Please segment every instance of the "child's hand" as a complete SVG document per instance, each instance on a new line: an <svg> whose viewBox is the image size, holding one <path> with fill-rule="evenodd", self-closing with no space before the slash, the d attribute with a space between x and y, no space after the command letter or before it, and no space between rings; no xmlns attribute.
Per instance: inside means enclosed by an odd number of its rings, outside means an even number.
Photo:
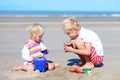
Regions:
<svg viewBox="0 0 120 80"><path fill-rule="evenodd" d="M75 44L75 40L72 40L68 43L64 43L65 46L70 46L74 48L76 48Z"/></svg>
<svg viewBox="0 0 120 80"><path fill-rule="evenodd" d="M64 46L72 46L72 44L70 43L64 43Z"/></svg>
<svg viewBox="0 0 120 80"><path fill-rule="evenodd" d="M41 51L44 55L48 54L49 51L47 49L42 51Z"/></svg>
<svg viewBox="0 0 120 80"><path fill-rule="evenodd" d="M70 45L65 45L64 43L64 48L65 52L72 52L74 48Z"/></svg>

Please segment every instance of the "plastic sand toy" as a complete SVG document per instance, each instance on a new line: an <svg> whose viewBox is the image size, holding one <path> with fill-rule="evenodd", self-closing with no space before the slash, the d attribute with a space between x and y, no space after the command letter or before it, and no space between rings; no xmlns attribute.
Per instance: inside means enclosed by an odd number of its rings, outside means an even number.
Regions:
<svg viewBox="0 0 120 80"><path fill-rule="evenodd" d="M84 73L80 70L76 68L74 69L72 69L68 71L73 72L78 74L82 74Z"/></svg>
<svg viewBox="0 0 120 80"><path fill-rule="evenodd" d="M92 75L91 70L91 68L86 68L82 69L82 71L77 68L73 69L70 69L69 72L80 74L85 74L83 73L87 74Z"/></svg>
<svg viewBox="0 0 120 80"><path fill-rule="evenodd" d="M46 58L42 57L40 58L35 58L34 60L34 64L35 70L39 70L41 72L46 72L46 63L47 65L46 61L47 62Z"/></svg>
<svg viewBox="0 0 120 80"><path fill-rule="evenodd" d="M85 73L91 73L91 68L86 68L82 69L82 72Z"/></svg>

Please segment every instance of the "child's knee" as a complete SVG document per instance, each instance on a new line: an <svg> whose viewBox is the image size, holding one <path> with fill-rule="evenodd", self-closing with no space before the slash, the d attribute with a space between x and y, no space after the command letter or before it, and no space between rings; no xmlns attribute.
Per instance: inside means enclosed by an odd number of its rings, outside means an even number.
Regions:
<svg viewBox="0 0 120 80"><path fill-rule="evenodd" d="M57 67L62 66L58 63L54 63L54 66Z"/></svg>
<svg viewBox="0 0 120 80"><path fill-rule="evenodd" d="M48 63L48 70L53 70L55 67L53 63Z"/></svg>
<svg viewBox="0 0 120 80"><path fill-rule="evenodd" d="M76 46L78 44L83 44L83 41L79 38L78 37L75 41Z"/></svg>

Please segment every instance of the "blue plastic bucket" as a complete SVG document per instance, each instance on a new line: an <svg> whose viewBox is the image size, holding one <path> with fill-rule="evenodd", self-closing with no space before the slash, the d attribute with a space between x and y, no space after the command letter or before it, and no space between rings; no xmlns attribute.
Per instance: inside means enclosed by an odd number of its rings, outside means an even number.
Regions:
<svg viewBox="0 0 120 80"><path fill-rule="evenodd" d="M47 61L45 57L40 57L42 58L35 58L34 61L34 70L39 70L41 72L46 72L46 66L47 62L46 64Z"/></svg>

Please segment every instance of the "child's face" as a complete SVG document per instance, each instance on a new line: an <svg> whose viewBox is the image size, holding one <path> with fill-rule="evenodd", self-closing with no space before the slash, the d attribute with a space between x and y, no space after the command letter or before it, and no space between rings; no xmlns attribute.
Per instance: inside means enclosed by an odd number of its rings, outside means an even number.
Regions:
<svg viewBox="0 0 120 80"><path fill-rule="evenodd" d="M36 37L35 35L33 39L34 41L39 43L42 37L42 36L36 35Z"/></svg>
<svg viewBox="0 0 120 80"><path fill-rule="evenodd" d="M72 39L74 39L79 35L78 30L74 30L74 29L65 33Z"/></svg>

